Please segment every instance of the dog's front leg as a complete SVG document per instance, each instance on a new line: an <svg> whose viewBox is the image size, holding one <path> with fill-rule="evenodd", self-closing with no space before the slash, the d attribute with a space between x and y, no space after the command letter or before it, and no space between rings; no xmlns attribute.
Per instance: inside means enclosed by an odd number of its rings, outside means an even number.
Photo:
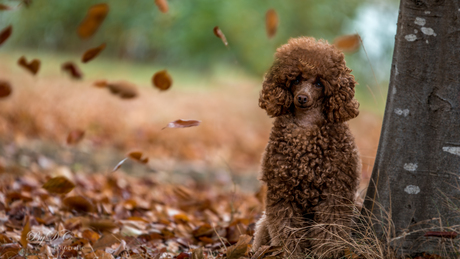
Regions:
<svg viewBox="0 0 460 259"><path fill-rule="evenodd" d="M282 202L275 205L268 205L265 214L265 222L270 238L270 245L275 246L282 246L285 251L285 256L291 258L305 258L305 245L302 243L305 242L304 235L305 237L305 227L299 223L303 221L301 214L293 208L290 202Z"/></svg>
<svg viewBox="0 0 460 259"><path fill-rule="evenodd" d="M257 223L256 226L254 237L253 247L253 251L255 252L262 246L266 245L270 245L271 238L268 229L268 227L265 213L264 213Z"/></svg>

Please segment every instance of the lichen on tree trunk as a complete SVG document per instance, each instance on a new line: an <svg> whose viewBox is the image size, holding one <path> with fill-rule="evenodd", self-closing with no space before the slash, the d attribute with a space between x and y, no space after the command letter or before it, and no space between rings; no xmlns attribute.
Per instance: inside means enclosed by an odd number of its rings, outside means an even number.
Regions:
<svg viewBox="0 0 460 259"><path fill-rule="evenodd" d="M391 238L400 237L393 240L392 245L402 254L413 254L419 252L427 252L435 254L450 253L449 246L454 246L436 237L424 237L425 231L419 229L428 228L439 231L448 231L448 226L460 225L460 210L456 208L460 195L460 34L460 0L401 0L390 81L382 131L375 163L364 206L367 210L371 210L378 219L385 221L387 217L382 214L382 210L389 211L396 231ZM375 222L375 228L378 234L383 236L385 232L381 224Z"/></svg>

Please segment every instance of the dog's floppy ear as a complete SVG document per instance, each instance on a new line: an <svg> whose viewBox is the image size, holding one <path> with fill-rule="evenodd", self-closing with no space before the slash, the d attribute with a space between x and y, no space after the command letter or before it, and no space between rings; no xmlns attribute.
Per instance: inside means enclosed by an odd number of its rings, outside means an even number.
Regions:
<svg viewBox="0 0 460 259"><path fill-rule="evenodd" d="M261 108L266 110L267 114L271 117L275 117L283 115L289 112L289 108L293 101L293 97L288 85L286 83L289 78L277 78L273 75L281 75L281 77L285 75L278 71L277 67L275 64L266 75L263 83L262 90L259 97L259 105Z"/></svg>
<svg viewBox="0 0 460 259"><path fill-rule="evenodd" d="M352 74L347 73L347 74L340 77L335 82L329 82L325 80L321 80L325 88L325 111L326 119L330 122L344 122L356 117L359 113L359 105L358 101L354 97L355 92L354 88L356 83Z"/></svg>

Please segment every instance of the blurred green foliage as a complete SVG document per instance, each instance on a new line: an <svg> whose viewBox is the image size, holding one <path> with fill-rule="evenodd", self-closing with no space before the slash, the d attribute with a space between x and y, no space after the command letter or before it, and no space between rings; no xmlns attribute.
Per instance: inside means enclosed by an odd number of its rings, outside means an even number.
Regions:
<svg viewBox="0 0 460 259"><path fill-rule="evenodd" d="M291 37L306 35L332 40L343 33L344 25L353 20L359 0L337 1L257 0L169 0L169 12L164 14L159 11L153 0L106 0L110 7L109 15L94 36L88 40L79 39L76 32L78 26L85 16L89 7L102 1L86 0L34 0L29 8L21 8L16 11L2 12L0 20L2 24L13 23L15 36L10 43L18 47L34 48L61 51L81 52L90 47L106 42L108 47L103 54L107 56L127 58L156 63L166 66L189 66L206 69L213 66L215 62L223 62L237 63L247 69L260 74L264 72L272 62L273 54L276 47L284 43ZM277 34L273 39L268 39L265 30L265 12L272 7L278 12L280 22ZM215 26L219 26L230 43L228 48L212 33ZM18 1L6 1L5 3L18 3Z"/></svg>
<svg viewBox="0 0 460 259"><path fill-rule="evenodd" d="M357 53L347 54L347 62L363 89L368 92L377 91L377 85L386 86L389 75L392 50L394 38L391 31L384 33L378 30L396 24L397 0L389 0L384 4L376 0L188 0L168 0L169 8L168 13L161 13L153 0L108 0L104 2L110 6L109 14L94 36L87 40L80 39L77 34L77 28L91 6L105 1L84 0L33 0L27 9L19 0L0 0L0 2L13 7L20 5L15 10L0 12L0 29L13 24L13 35L0 51L8 48L42 50L49 52L82 54L86 50L107 42L107 48L101 53L102 57L118 60L130 60L160 67L206 72L221 64L235 66L258 76L262 75L271 65L276 48L285 43L290 37L309 36L327 39L330 43L338 36L345 34L372 32L381 38L363 36L364 46L370 43L371 56L369 60L362 47ZM280 20L277 32L274 38L268 40L265 27L265 13L271 8L275 9ZM219 26L229 42L228 48L213 33L214 26ZM373 75L370 64L375 67L377 81ZM377 16L385 13L395 17ZM378 43L382 46L373 47L372 43ZM383 95L385 91L380 89L378 94Z"/></svg>

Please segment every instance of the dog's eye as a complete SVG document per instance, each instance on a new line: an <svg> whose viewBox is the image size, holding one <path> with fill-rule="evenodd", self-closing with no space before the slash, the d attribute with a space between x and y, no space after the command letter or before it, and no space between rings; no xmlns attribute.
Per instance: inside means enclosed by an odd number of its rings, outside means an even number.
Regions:
<svg viewBox="0 0 460 259"><path fill-rule="evenodd" d="M316 87L321 88L323 87L323 83L322 85L321 81L318 80L315 84Z"/></svg>
<svg viewBox="0 0 460 259"><path fill-rule="evenodd" d="M297 85L302 81L298 78L292 81L293 86L294 85Z"/></svg>

